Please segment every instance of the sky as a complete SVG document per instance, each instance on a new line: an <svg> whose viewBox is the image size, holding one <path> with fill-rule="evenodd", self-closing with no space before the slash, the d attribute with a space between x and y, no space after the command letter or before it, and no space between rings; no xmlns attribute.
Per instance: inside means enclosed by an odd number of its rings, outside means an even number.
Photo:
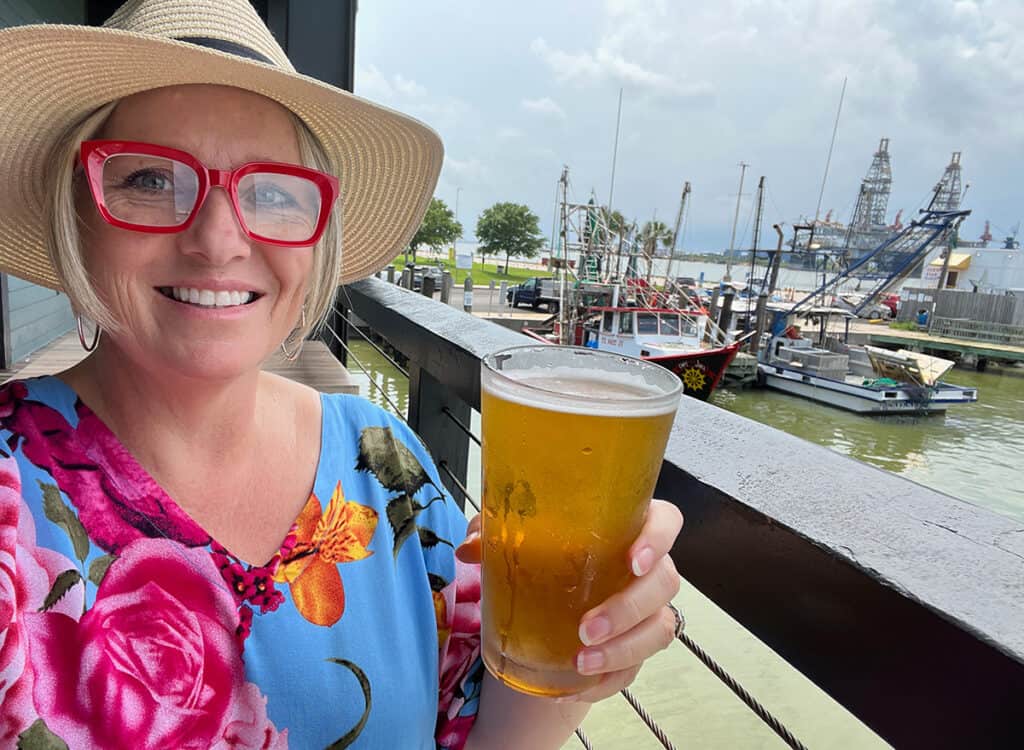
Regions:
<svg viewBox="0 0 1024 750"><path fill-rule="evenodd" d="M761 246L775 244L771 223L791 224L814 217L845 78L847 85L819 215L848 221L880 138L889 137L893 179L888 220L902 207L904 222L926 204L954 151L961 151L966 208L974 210L960 233L966 240L980 236L987 218L997 239L1012 231L1024 217L1024 4L1021 0L717 0L700 4L686 0L429 0L361 0L357 14L355 93L412 115L436 129L446 145L445 162L435 194L455 210L470 242L481 211L500 200L526 204L539 216L543 233L552 232L557 184L563 165L569 166L571 200L609 202L629 219L675 222L684 180L693 185L680 245L688 252L721 251L729 246L742 163L747 162L735 247L750 248L757 180L765 176L766 194ZM623 104L613 187L611 179L619 90Z"/></svg>

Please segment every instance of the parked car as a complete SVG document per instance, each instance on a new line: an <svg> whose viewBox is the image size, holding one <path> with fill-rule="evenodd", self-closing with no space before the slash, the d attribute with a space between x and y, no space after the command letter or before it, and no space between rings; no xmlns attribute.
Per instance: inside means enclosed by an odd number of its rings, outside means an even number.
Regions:
<svg viewBox="0 0 1024 750"><path fill-rule="evenodd" d="M420 291L422 288L422 284L424 277L430 277L434 279L435 286L435 290L439 290L443 273L443 268L436 266L414 266L412 272L412 287L413 291Z"/></svg>
<svg viewBox="0 0 1024 750"><path fill-rule="evenodd" d="M506 294L506 302L513 307L517 308L521 305L527 305L536 310L543 307L547 312L554 314L558 312L559 306L559 300L552 294L551 283L547 284L543 282L554 282L550 277L532 277L520 284L509 288Z"/></svg>

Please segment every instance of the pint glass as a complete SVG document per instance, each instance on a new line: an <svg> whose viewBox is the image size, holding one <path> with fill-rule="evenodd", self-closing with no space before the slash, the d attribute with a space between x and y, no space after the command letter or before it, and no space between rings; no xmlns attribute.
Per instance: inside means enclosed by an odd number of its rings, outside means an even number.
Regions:
<svg viewBox="0 0 1024 750"><path fill-rule="evenodd" d="M656 481L681 390L679 377L656 365L620 355L583 348L539 345L513 348L484 357L481 378L483 505L482 532L482 653L487 670L512 688L535 695L558 696L580 693L599 681L599 676L581 676L576 670L576 655L582 646L577 632L582 614L626 586L632 576L627 551L639 534Z"/></svg>

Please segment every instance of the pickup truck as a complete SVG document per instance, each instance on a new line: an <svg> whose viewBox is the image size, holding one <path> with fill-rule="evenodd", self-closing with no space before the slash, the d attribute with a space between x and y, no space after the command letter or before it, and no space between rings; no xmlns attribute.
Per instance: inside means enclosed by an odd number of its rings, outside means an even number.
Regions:
<svg viewBox="0 0 1024 750"><path fill-rule="evenodd" d="M506 297L508 304L517 308L521 305L527 305L536 310L542 308L553 315L559 311L559 302L554 285L554 280L550 278L532 277L520 284L509 288Z"/></svg>

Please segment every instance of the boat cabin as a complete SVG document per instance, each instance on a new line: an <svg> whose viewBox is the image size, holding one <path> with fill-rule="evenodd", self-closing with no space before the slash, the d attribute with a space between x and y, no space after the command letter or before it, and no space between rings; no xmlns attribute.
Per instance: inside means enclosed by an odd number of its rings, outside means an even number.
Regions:
<svg viewBox="0 0 1024 750"><path fill-rule="evenodd" d="M584 346L620 352L631 356L652 357L675 353L682 349L701 349L707 323L706 315L683 312L678 310L623 307L604 307L591 309L592 316L584 325Z"/></svg>

